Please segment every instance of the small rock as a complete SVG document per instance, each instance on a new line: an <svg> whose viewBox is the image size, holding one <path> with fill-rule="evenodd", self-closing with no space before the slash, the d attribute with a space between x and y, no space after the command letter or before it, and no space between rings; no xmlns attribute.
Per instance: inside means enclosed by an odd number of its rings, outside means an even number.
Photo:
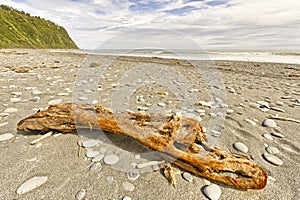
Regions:
<svg viewBox="0 0 300 200"><path fill-rule="evenodd" d="M118 163L119 161L119 157L115 155L111 154L112 155L108 155L104 157L104 163L109 164L107 165L112 165Z"/></svg>
<svg viewBox="0 0 300 200"><path fill-rule="evenodd" d="M105 178L107 182L112 183L114 181L114 177L112 176L106 176Z"/></svg>
<svg viewBox="0 0 300 200"><path fill-rule="evenodd" d="M88 150L86 154L86 157L91 158L93 158L99 155L101 153L98 151Z"/></svg>
<svg viewBox="0 0 300 200"><path fill-rule="evenodd" d="M8 108L4 110L4 113L11 113L18 112L18 109L16 108Z"/></svg>
<svg viewBox="0 0 300 200"><path fill-rule="evenodd" d="M218 200L220 198L221 194L221 190L219 186L214 184L210 184L212 185L205 186L203 190L204 194L211 200Z"/></svg>
<svg viewBox="0 0 300 200"><path fill-rule="evenodd" d="M195 112L200 113L205 113L206 111L202 109L196 109Z"/></svg>
<svg viewBox="0 0 300 200"><path fill-rule="evenodd" d="M92 159L92 162L99 162L104 158L104 154L101 154L101 153L97 155Z"/></svg>
<svg viewBox="0 0 300 200"><path fill-rule="evenodd" d="M32 93L34 95L40 95L44 93L38 90L33 90Z"/></svg>
<svg viewBox="0 0 300 200"><path fill-rule="evenodd" d="M40 97L36 96L37 97L34 97L28 100L31 101L36 102L40 100Z"/></svg>
<svg viewBox="0 0 300 200"><path fill-rule="evenodd" d="M21 96L22 94L22 92L11 92L11 94L17 96Z"/></svg>
<svg viewBox="0 0 300 200"><path fill-rule="evenodd" d="M216 130L211 130L211 135L215 137L219 137L221 134L221 132Z"/></svg>
<svg viewBox="0 0 300 200"><path fill-rule="evenodd" d="M30 179L25 182L18 188L16 192L20 195L20 194L24 194L42 185L47 182L48 178L49 177L43 176L41 177L34 177Z"/></svg>
<svg viewBox="0 0 300 200"><path fill-rule="evenodd" d="M277 132L274 132L270 134L272 135L279 138L283 138L286 137L282 134Z"/></svg>
<svg viewBox="0 0 300 200"><path fill-rule="evenodd" d="M245 119L245 121L249 123L253 126L256 126L256 123L253 121L249 119Z"/></svg>
<svg viewBox="0 0 300 200"><path fill-rule="evenodd" d="M193 177L190 173L186 172L185 172L181 174L183 175L182 176L186 181L191 182L193 181Z"/></svg>
<svg viewBox="0 0 300 200"><path fill-rule="evenodd" d="M87 101L89 99L86 97L78 97L78 100L81 101Z"/></svg>
<svg viewBox="0 0 300 200"><path fill-rule="evenodd" d="M126 191L130 191L130 192L134 190L135 188L135 186L131 183L127 181L126 181L122 183L122 188Z"/></svg>
<svg viewBox="0 0 300 200"><path fill-rule="evenodd" d="M233 146L235 149L244 153L247 153L248 151L248 147L244 144L240 142L237 142L233 144Z"/></svg>
<svg viewBox="0 0 300 200"><path fill-rule="evenodd" d="M124 200L131 200L133 199L127 196L125 196L121 199Z"/></svg>
<svg viewBox="0 0 300 200"><path fill-rule="evenodd" d="M277 127L277 125L275 121L271 119L265 119L262 124L262 126L267 127L273 127L273 128Z"/></svg>
<svg viewBox="0 0 300 200"><path fill-rule="evenodd" d="M271 154L278 154L280 152L278 148L270 146L266 148L266 151Z"/></svg>
<svg viewBox="0 0 300 200"><path fill-rule="evenodd" d="M11 133L8 133L0 135L0 142L7 140L9 140L13 138L15 136Z"/></svg>
<svg viewBox="0 0 300 200"><path fill-rule="evenodd" d="M21 101L21 98L12 98L9 100L13 103L16 103Z"/></svg>
<svg viewBox="0 0 300 200"><path fill-rule="evenodd" d="M101 171L102 167L101 163L99 162L95 162L97 163L93 163L90 167L89 170L93 173L97 173Z"/></svg>
<svg viewBox="0 0 300 200"><path fill-rule="evenodd" d="M273 140L273 137L269 134L263 134L263 137L270 140Z"/></svg>
<svg viewBox="0 0 300 200"><path fill-rule="evenodd" d="M48 105L56 105L62 103L63 100L61 99L52 99L54 100L50 100L48 103Z"/></svg>
<svg viewBox="0 0 300 200"><path fill-rule="evenodd" d="M157 106L164 107L166 106L166 104L161 102L157 104L159 105Z"/></svg>
<svg viewBox="0 0 300 200"><path fill-rule="evenodd" d="M4 126L8 124L8 122L2 122L4 123L0 123L0 127Z"/></svg>
<svg viewBox="0 0 300 200"><path fill-rule="evenodd" d="M266 160L271 163L275 165L279 166L283 164L283 161L279 158L273 155L268 153L264 153L263 156L265 159Z"/></svg>
<svg viewBox="0 0 300 200"><path fill-rule="evenodd" d="M138 179L140 176L139 172L137 170L134 170L126 172L127 177L130 181L134 181Z"/></svg>
<svg viewBox="0 0 300 200"><path fill-rule="evenodd" d="M86 148L90 148L98 145L100 143L96 140L92 139L88 140L82 142L82 146Z"/></svg>
<svg viewBox="0 0 300 200"><path fill-rule="evenodd" d="M81 190L77 192L75 196L75 200L83 200L84 196L85 198L86 192L84 189L81 189Z"/></svg>
<svg viewBox="0 0 300 200"><path fill-rule="evenodd" d="M235 111L232 109L228 109L227 112L227 114L231 114Z"/></svg>

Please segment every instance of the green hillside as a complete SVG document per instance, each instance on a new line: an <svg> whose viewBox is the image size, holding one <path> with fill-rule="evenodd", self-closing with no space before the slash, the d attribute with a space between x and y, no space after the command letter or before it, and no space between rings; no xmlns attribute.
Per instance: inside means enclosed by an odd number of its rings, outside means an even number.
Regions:
<svg viewBox="0 0 300 200"><path fill-rule="evenodd" d="M43 19L39 17L30 16L30 14L20 11L14 9L5 5L0 5L0 48L47 48L70 49L76 49L78 48L69 36L65 29L62 27L57 25L50 21Z"/></svg>

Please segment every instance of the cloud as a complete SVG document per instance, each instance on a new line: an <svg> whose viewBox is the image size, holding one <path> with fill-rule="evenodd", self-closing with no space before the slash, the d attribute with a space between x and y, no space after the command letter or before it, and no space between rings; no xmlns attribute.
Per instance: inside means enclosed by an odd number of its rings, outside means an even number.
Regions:
<svg viewBox="0 0 300 200"><path fill-rule="evenodd" d="M129 0L54 0L50 1L42 0L0 0L0 4L6 4L29 13L43 17L65 27L76 43L82 48L95 48L104 42L115 36L122 34L126 35L126 31L151 29L154 30L160 29L178 31L190 38L199 45L205 48L210 49L218 48L235 49L243 48L262 49L266 48L273 49L285 48L296 49L300 47L300 40L296 33L300 31L300 0L275 0L269 1L253 0L249 1L241 0ZM139 40L147 40L151 34L146 32L141 31L143 38L139 36ZM168 35L170 43L175 43L180 44L178 38ZM158 37L158 40L166 40L166 37ZM137 36L134 34L131 39Z"/></svg>

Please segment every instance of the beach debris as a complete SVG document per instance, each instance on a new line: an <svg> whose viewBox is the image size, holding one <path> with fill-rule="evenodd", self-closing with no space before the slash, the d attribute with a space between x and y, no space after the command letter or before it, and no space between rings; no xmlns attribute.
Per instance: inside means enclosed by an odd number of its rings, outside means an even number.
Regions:
<svg viewBox="0 0 300 200"><path fill-rule="evenodd" d="M20 195L23 194L24 194L42 185L47 182L48 178L47 176L43 176L39 177L34 177L26 181L22 184L19 187L16 192L16 193Z"/></svg>
<svg viewBox="0 0 300 200"><path fill-rule="evenodd" d="M4 133L6 134L1 134L0 137L0 142L4 141L9 140L15 137L12 133Z"/></svg>
<svg viewBox="0 0 300 200"><path fill-rule="evenodd" d="M53 135L53 132L51 131L43 135L37 139L36 139L30 142L32 143L29 144L34 145L45 139L46 139Z"/></svg>
<svg viewBox="0 0 300 200"><path fill-rule="evenodd" d="M103 162L104 160L104 163L109 165L113 165L119 162L119 157L113 154L112 154L105 156Z"/></svg>
<svg viewBox="0 0 300 200"><path fill-rule="evenodd" d="M137 180L140 176L140 175L139 171L135 170L133 170L126 172L126 174L127 178L131 181L133 181Z"/></svg>
<svg viewBox="0 0 300 200"><path fill-rule="evenodd" d="M82 142L82 146L86 148L91 148L98 145L99 143L99 141L98 140L90 139L91 140L87 140Z"/></svg>
<svg viewBox="0 0 300 200"><path fill-rule="evenodd" d="M266 161L271 162L269 163L273 164L277 166L279 166L283 165L283 161L281 159L274 155L268 153L264 153L263 156L264 157Z"/></svg>
<svg viewBox="0 0 300 200"><path fill-rule="evenodd" d="M170 163L167 163L165 167L164 168L164 174L167 179L171 185L175 188L176 188L176 179L175 174L173 168Z"/></svg>
<svg viewBox="0 0 300 200"><path fill-rule="evenodd" d="M233 146L235 149L244 153L247 153L248 151L248 147L244 144L240 142L237 142L233 144Z"/></svg>
<svg viewBox="0 0 300 200"><path fill-rule="evenodd" d="M273 137L269 134L263 134L263 137L269 140L273 140Z"/></svg>
<svg viewBox="0 0 300 200"><path fill-rule="evenodd" d="M220 197L222 192L219 186L214 184L210 184L212 185L208 185L204 187L203 192L207 198L208 197L211 200L218 200Z"/></svg>
<svg viewBox="0 0 300 200"><path fill-rule="evenodd" d="M90 129L92 125L93 130L101 130L121 135L134 139L149 148L160 153L166 161L170 162L182 169L195 175L234 186L239 188L250 189L261 189L266 186L267 178L267 174L265 170L248 158L235 155L216 148L210 147L207 141L206 134L202 131L202 127L196 120L189 118L171 115L166 115L159 113L153 113L149 114L136 112L116 111L104 107L100 105L94 105L82 103L62 103L60 104L51 106L47 109L34 114L20 121L17 128L20 131L29 131L38 130L43 132L52 130L64 133L74 132L78 128ZM115 155L108 155L104 157L104 163L109 164L114 164L119 161L119 157ZM228 177L228 172L232 175Z"/></svg>
<svg viewBox="0 0 300 200"><path fill-rule="evenodd" d="M282 117L271 115L268 117L271 119L281 120L284 121L288 121L298 123L300 123L300 120L290 118Z"/></svg>
<svg viewBox="0 0 300 200"><path fill-rule="evenodd" d="M123 190L131 192L134 191L135 187L133 184L127 181L126 181L122 183L122 186Z"/></svg>
<svg viewBox="0 0 300 200"><path fill-rule="evenodd" d="M271 135L272 135L279 138L283 138L286 137L282 134L278 132L272 132Z"/></svg>
<svg viewBox="0 0 300 200"><path fill-rule="evenodd" d="M262 126L267 127L273 127L273 128L277 127L277 125L275 121L271 119L266 119L262 122Z"/></svg>
<svg viewBox="0 0 300 200"><path fill-rule="evenodd" d="M270 146L266 148L266 151L271 154L278 154L280 152L278 148Z"/></svg>
<svg viewBox="0 0 300 200"><path fill-rule="evenodd" d="M192 182L193 181L193 177L190 173L186 172L182 173L182 175L183 179L189 182Z"/></svg>
<svg viewBox="0 0 300 200"><path fill-rule="evenodd" d="M86 193L85 189L82 189L78 191L75 196L75 200L83 200L86 194Z"/></svg>
<svg viewBox="0 0 300 200"><path fill-rule="evenodd" d="M274 107L270 107L270 109L275 111L285 113L285 110L284 110L280 108Z"/></svg>

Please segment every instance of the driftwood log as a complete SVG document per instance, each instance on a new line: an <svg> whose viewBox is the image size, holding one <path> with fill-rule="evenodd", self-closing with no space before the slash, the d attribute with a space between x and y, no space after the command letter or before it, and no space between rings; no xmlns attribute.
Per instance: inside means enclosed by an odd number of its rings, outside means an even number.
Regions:
<svg viewBox="0 0 300 200"><path fill-rule="evenodd" d="M45 133L52 130L64 133L73 132L80 128L97 129L133 138L145 146L155 151L159 151L165 159L171 162L184 170L191 172L195 175L234 186L239 188L248 189L262 189L266 186L267 178L267 172L248 158L231 154L216 148L211 148L207 143L206 135L202 131L201 125L196 121L190 118L175 116L167 116L158 113L154 114L147 114L141 113L112 111L99 105L63 103L62 104L51 106L45 111L38 112L20 121L17 128L20 131L32 131L37 130Z"/></svg>

